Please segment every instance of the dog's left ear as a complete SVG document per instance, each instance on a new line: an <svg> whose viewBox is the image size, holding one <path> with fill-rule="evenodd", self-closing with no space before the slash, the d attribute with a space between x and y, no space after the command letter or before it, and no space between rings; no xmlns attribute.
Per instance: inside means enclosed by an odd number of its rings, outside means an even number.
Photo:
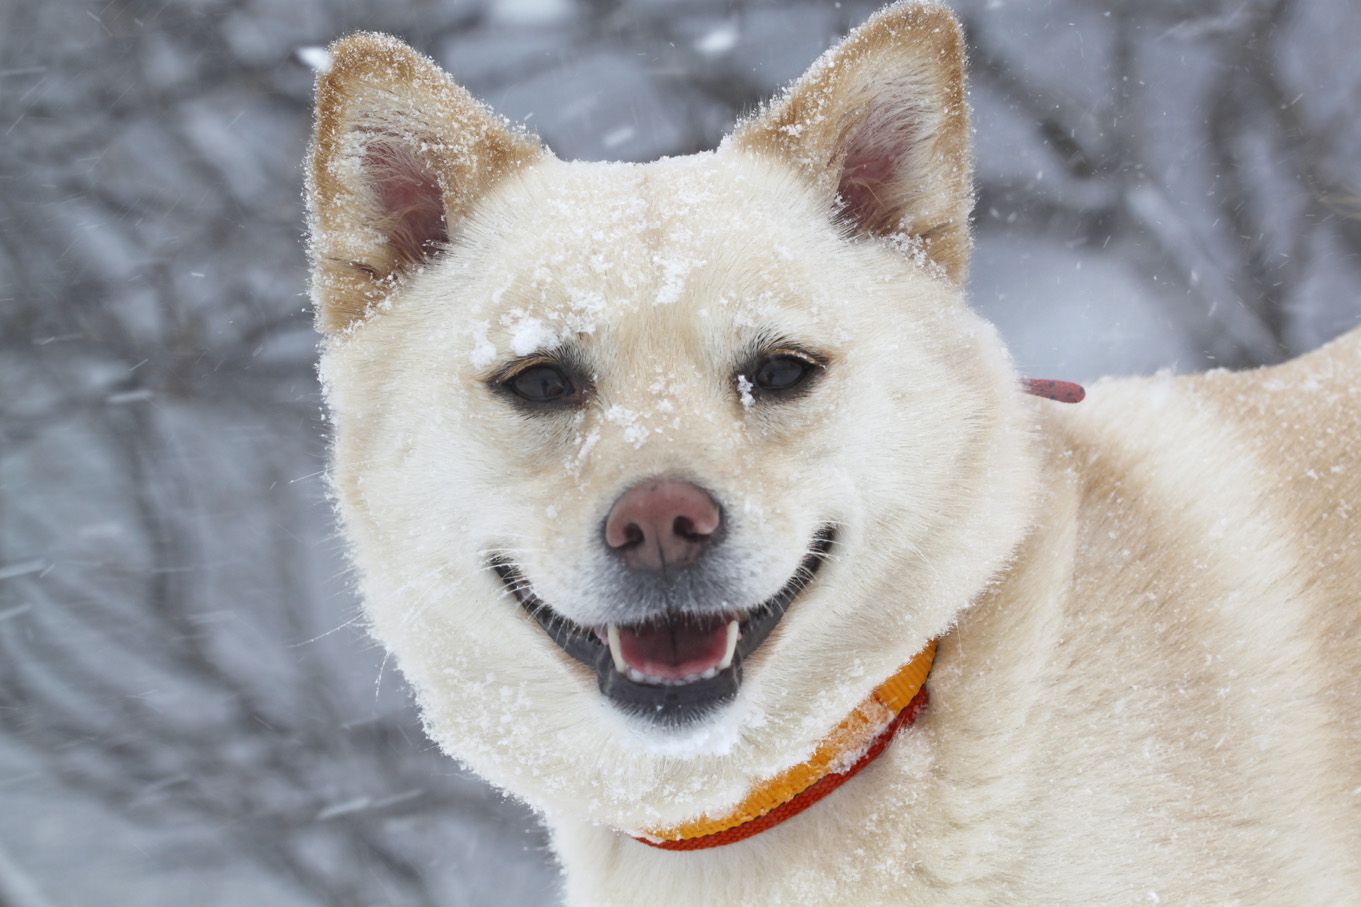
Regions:
<svg viewBox="0 0 1361 907"><path fill-rule="evenodd" d="M330 47L330 67L318 77L314 136L308 163L307 198L310 212L312 289L319 327L327 333L341 330L367 317L390 292L394 282L446 248L476 204L499 180L547 154L538 139L513 127L476 100L436 64L397 39L382 34L356 33L340 40Z"/></svg>
<svg viewBox="0 0 1361 907"><path fill-rule="evenodd" d="M735 132L729 142L737 148L778 156L806 175L837 204L840 213L857 233L905 236L956 281L963 279L970 245L968 219L972 204L971 171L964 78L965 56L961 28L951 12L941 5L900 2L882 10L827 53L800 79Z"/></svg>

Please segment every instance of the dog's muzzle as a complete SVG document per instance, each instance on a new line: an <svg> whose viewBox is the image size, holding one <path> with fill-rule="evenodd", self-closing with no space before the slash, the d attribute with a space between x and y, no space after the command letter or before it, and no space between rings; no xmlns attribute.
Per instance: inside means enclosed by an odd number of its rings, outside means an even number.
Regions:
<svg viewBox="0 0 1361 907"><path fill-rule="evenodd" d="M692 722L733 699L741 685L744 662L766 639L797 598L811 584L835 545L835 529L827 524L816 532L795 572L775 595L747 611L707 614L661 612L629 623L590 628L569 620L537 596L517 564L500 555L489 560L489 565L526 611L566 653L596 671L600 692L623 710L668 726Z"/></svg>

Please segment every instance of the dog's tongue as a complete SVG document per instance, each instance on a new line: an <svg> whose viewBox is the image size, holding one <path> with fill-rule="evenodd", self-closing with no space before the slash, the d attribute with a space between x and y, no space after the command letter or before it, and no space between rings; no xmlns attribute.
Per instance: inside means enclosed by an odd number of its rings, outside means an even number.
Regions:
<svg viewBox="0 0 1361 907"><path fill-rule="evenodd" d="M687 620L618 628L618 653L628 667L649 677L675 681L689 678L725 667L731 660L729 621L717 619L709 622L697 623Z"/></svg>

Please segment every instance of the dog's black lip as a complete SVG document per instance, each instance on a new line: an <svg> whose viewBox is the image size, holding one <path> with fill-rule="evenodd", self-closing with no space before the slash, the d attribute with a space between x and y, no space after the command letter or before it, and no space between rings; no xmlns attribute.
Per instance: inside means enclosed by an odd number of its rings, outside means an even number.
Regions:
<svg viewBox="0 0 1361 907"><path fill-rule="evenodd" d="M593 628L582 626L558 613L533 592L531 585L513 561L501 555L494 556L487 562L524 609L566 653L596 671L601 692L624 709L666 724L683 724L732 699L740 686L743 662L764 642L800 594L811 584L834 545L837 530L830 524L823 524L814 535L804 557L788 581L774 596L739 617L742 629L731 666L708 679L672 686L659 686L635 682L615 669L609 650Z"/></svg>

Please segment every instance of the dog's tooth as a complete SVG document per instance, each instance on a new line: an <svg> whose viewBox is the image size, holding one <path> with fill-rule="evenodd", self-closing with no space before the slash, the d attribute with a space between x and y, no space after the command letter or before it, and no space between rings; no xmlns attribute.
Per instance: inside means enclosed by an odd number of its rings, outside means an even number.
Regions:
<svg viewBox="0 0 1361 907"><path fill-rule="evenodd" d="M619 631L616 625L610 624L607 628L607 639L615 668L619 673L630 674L630 669L623 657Z"/></svg>
<svg viewBox="0 0 1361 907"><path fill-rule="evenodd" d="M717 666L712 666L698 675L698 679L703 680L711 679L717 675L719 670Z"/></svg>
<svg viewBox="0 0 1361 907"><path fill-rule="evenodd" d="M733 620L728 623L726 629L727 635L725 652L722 659L717 666L718 670L725 670L731 666L734 656L736 647L740 633L738 620Z"/></svg>

